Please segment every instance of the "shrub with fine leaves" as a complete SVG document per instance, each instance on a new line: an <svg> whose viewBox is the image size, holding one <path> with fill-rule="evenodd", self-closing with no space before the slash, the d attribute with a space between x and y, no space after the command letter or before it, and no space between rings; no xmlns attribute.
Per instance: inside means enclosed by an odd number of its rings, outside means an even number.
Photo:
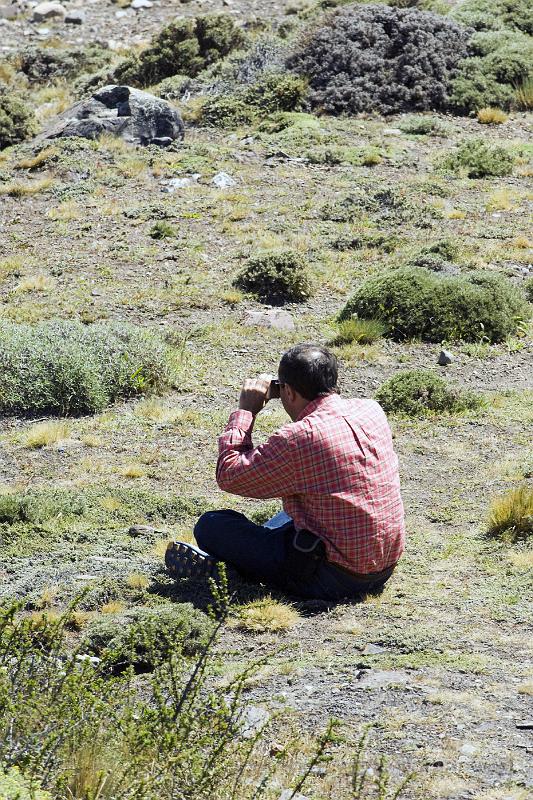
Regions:
<svg viewBox="0 0 533 800"><path fill-rule="evenodd" d="M410 416L425 416L432 412L437 413L446 412L455 413L478 408L481 403L480 398L472 393L449 387L444 379L433 372L426 370L413 370L399 372L383 384L377 392L375 398L386 412L400 413Z"/></svg>
<svg viewBox="0 0 533 800"><path fill-rule="evenodd" d="M307 264L301 255L294 251L281 249L263 251L250 258L243 270L235 279L234 284L242 290L253 294L263 301L278 304L303 301L311 295L311 286L307 271Z"/></svg>
<svg viewBox="0 0 533 800"><path fill-rule="evenodd" d="M487 143L482 139L472 139L462 143L452 152L442 160L441 167L457 173L465 173L468 178L480 178L492 176L499 177L510 175L513 168L514 160L511 154L503 147Z"/></svg>
<svg viewBox="0 0 533 800"><path fill-rule="evenodd" d="M164 343L148 332L124 323L98 323L88 326L72 321L57 320L36 325L0 323L0 359L3 369L0 391L0 410L5 413L73 415L98 412L117 399L165 388L169 380L168 349Z"/></svg>
<svg viewBox="0 0 533 800"><path fill-rule="evenodd" d="M328 113L339 114L369 111L388 114L406 110L426 110L443 108L447 105L449 83L455 74L458 62L467 52L468 32L461 26L448 18L410 8L401 9L380 5L356 5L344 6L327 16L321 26L307 32L288 61L289 67L309 77L311 105Z"/></svg>
<svg viewBox="0 0 533 800"><path fill-rule="evenodd" d="M491 273L473 272L465 276L444 275L419 267L406 266L371 278L363 283L341 312L340 319L348 319L354 315L370 319L380 319L385 323L388 335L395 340L417 337L427 341L440 342L447 339L473 341L484 339L493 342L500 341L516 331L520 321L529 316L527 305L522 295L506 278Z"/></svg>
<svg viewBox="0 0 533 800"><path fill-rule="evenodd" d="M12 93L8 93L0 89L0 150L9 146L19 143L34 133L36 124L34 115L30 108L25 104L22 98Z"/></svg>

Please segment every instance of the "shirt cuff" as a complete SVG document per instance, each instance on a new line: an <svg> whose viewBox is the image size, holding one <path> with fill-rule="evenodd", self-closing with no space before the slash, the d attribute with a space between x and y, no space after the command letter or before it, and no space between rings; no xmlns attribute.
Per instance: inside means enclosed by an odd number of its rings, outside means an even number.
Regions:
<svg viewBox="0 0 533 800"><path fill-rule="evenodd" d="M231 413L227 424L225 430L228 431L232 429L237 428L243 431L251 434L255 419L253 414L247 410L238 409Z"/></svg>

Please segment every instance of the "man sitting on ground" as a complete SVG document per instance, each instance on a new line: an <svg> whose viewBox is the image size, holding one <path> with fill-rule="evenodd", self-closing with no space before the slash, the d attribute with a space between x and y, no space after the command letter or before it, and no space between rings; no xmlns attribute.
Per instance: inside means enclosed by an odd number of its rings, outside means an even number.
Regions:
<svg viewBox="0 0 533 800"><path fill-rule="evenodd" d="M385 414L377 402L366 399L342 399L337 392L337 358L324 347L302 343L285 352L278 367L279 395L284 408L292 420L257 448L252 443L253 422L272 394L270 375L244 381L238 409L231 414L224 433L220 437L216 478L220 489L249 498L282 498L284 511L262 526L253 523L240 513L228 509L202 514L193 531L200 549L181 543L170 543L166 556L167 568L176 577L209 575L219 560L227 563L251 580L277 586L302 597L330 600L354 597L379 590L390 577L403 551L405 532L397 457L393 449L391 432Z"/></svg>

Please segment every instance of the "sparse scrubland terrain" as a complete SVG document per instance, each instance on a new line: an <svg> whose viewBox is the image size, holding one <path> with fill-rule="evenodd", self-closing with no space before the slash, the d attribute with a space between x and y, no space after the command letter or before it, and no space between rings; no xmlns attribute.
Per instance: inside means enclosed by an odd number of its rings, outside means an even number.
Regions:
<svg viewBox="0 0 533 800"><path fill-rule="evenodd" d="M32 7L20 4L3 14L0 71L0 596L0 799L5 800L191 800L233 798L527 800L533 791L532 740L533 327L532 200L533 14L527 0L399 1L382 4L230 2L182 4L156 0L150 8L99 0L87 5L81 25L67 24L61 16L32 22ZM341 360L343 395L376 397L388 412L400 461L408 534L406 555L381 595L331 607L252 587L230 571L227 586L169 579L162 564L168 539L192 540L194 522L203 511L229 506L263 522L280 508L279 501L248 501L219 492L214 481L217 441L245 376L276 369L282 351L299 340L327 343ZM94 138L46 137L58 114L110 83L135 87L168 101L184 120L184 139L140 146L106 132ZM256 420L256 444L288 420L274 400ZM281 327L257 326L258 314L274 307L290 314Z"/></svg>

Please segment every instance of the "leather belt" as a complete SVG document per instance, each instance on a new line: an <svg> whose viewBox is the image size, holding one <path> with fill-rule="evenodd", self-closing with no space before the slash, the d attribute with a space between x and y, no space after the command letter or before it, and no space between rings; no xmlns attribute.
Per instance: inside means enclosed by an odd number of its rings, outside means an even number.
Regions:
<svg viewBox="0 0 533 800"><path fill-rule="evenodd" d="M380 572L362 574L354 572L336 562L328 561L328 564L338 569L353 578L371 583L379 580L389 578L397 565L396 563L386 568Z"/></svg>

